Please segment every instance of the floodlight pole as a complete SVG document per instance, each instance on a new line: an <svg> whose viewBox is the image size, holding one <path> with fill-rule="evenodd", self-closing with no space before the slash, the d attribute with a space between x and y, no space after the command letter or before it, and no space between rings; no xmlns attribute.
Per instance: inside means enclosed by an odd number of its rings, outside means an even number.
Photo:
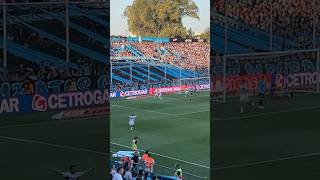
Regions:
<svg viewBox="0 0 320 180"><path fill-rule="evenodd" d="M316 26L318 18L316 14L317 10L316 12L317 7L316 4L316 0L313 0L314 4L313 9L313 38L312 43L313 41L313 48L317 47L316 46Z"/></svg>
<svg viewBox="0 0 320 180"><path fill-rule="evenodd" d="M181 88L182 83L181 82L182 76L182 72L181 71L182 67L180 67L179 76L180 86Z"/></svg>
<svg viewBox="0 0 320 180"><path fill-rule="evenodd" d="M224 54L223 59L223 84L222 82L223 86L223 102L226 102L226 57Z"/></svg>
<svg viewBox="0 0 320 180"><path fill-rule="evenodd" d="M164 78L167 79L167 69L165 65L164 69L165 67L165 71Z"/></svg>
<svg viewBox="0 0 320 180"><path fill-rule="evenodd" d="M150 63L148 63L148 83L150 80Z"/></svg>
<svg viewBox="0 0 320 180"><path fill-rule="evenodd" d="M6 82L7 78L7 72L8 74L7 65L7 27L6 14L6 10L7 6L6 5L6 1L2 2L4 3L3 8L3 73L4 77L3 77Z"/></svg>
<svg viewBox="0 0 320 180"><path fill-rule="evenodd" d="M319 83L320 79L320 75L319 77L320 71L319 73L320 67L320 61L319 63L320 59L320 49L318 49L317 52L317 93L319 93L320 91L320 83L319 85L320 81Z"/></svg>
<svg viewBox="0 0 320 180"><path fill-rule="evenodd" d="M70 34L69 30L70 32L69 21L69 0L65 0L66 12L66 60L67 64L66 71L66 75L69 76L70 74L70 64L69 66L70 60L70 45L69 47L70 41Z"/></svg>
<svg viewBox="0 0 320 180"><path fill-rule="evenodd" d="M113 66L111 61L110 64L110 72L111 76L110 74L110 81L112 85L113 82Z"/></svg>
<svg viewBox="0 0 320 180"><path fill-rule="evenodd" d="M227 16L228 12L227 14L228 10L227 5L227 1L225 1L225 8L224 6L225 10L225 21L224 34L225 38L224 39L224 54L227 54L228 47L227 46L228 35L227 31L228 27Z"/></svg>
<svg viewBox="0 0 320 180"><path fill-rule="evenodd" d="M132 75L133 77L132 66L132 61L130 61L130 79L131 83L133 80Z"/></svg>
<svg viewBox="0 0 320 180"><path fill-rule="evenodd" d="M273 47L273 7L272 0L269 1L270 7L270 28L269 32L270 30L269 35L270 47L270 51L272 51Z"/></svg>

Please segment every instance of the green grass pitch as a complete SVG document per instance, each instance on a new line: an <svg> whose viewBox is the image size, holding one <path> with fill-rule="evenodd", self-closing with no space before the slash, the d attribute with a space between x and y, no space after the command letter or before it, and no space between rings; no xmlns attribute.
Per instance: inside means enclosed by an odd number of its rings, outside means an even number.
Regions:
<svg viewBox="0 0 320 180"><path fill-rule="evenodd" d="M108 156L106 152L106 117L83 118L68 120L53 120L49 117L56 113L40 113L22 114L11 116L2 116L0 123L0 150L1 154L0 169L0 179L6 180L21 180L19 179L30 180L41 179L52 180L63 179L63 177L52 173L51 169L53 168L66 171L70 165L77 165L77 170L84 170L92 167L96 169L81 178L82 180L105 179L106 174L109 170L107 166L106 160Z"/></svg>
<svg viewBox="0 0 320 180"><path fill-rule="evenodd" d="M214 137L213 150L213 178L221 180L234 180L238 179L255 180L261 180L280 179L289 180L316 179L320 177L320 172L318 168L320 161L320 96L312 94L298 95L292 99L274 100L269 100L266 97L265 109L261 110L256 107L247 107L242 115L239 112L240 105L238 99L228 99L226 103L212 104L211 109L213 114L212 129Z"/></svg>
<svg viewBox="0 0 320 180"><path fill-rule="evenodd" d="M110 125L111 129L111 151L115 152L119 150L129 150L126 146L131 146L131 141L134 136L139 136L139 149L150 151L157 165L173 168L175 163L179 162L184 172L188 172L203 177L209 177L210 155L210 115L209 111L210 103L210 97L208 92L204 92L195 95L187 99L184 98L184 94L163 95L163 100L158 99L154 100L152 96L144 99L123 100L115 100L111 102L111 121ZM135 129L131 132L128 123L128 116L134 112L137 116L135 124ZM173 171L155 165L154 172L166 175L173 175ZM186 180L188 175L185 173Z"/></svg>

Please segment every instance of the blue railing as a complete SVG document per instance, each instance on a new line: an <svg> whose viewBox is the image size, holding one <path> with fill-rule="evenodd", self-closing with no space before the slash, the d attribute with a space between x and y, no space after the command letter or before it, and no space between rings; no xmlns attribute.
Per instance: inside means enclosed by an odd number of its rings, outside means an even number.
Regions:
<svg viewBox="0 0 320 180"><path fill-rule="evenodd" d="M35 63L40 64L41 62L52 63L58 65L64 64L67 65L67 63L66 61L56 57L48 55L38 51L27 48L21 45L15 43L9 40L7 42L7 50L17 56ZM74 69L78 69L78 65L70 62L69 65L70 68ZM3 41L3 39L4 38L0 37L0 41ZM3 44L0 43L0 47L2 47Z"/></svg>
<svg viewBox="0 0 320 180"><path fill-rule="evenodd" d="M69 45L70 49L74 51L87 57L89 57L95 60L99 61L103 63L107 63L107 61L105 61L109 58L107 56L92 50L88 49L76 44L70 42ZM29 24L24 22L18 18L16 17L21 23L30 29L36 32L41 36L45 37L51 40L64 47L66 47L66 40L63 39L46 32Z"/></svg>

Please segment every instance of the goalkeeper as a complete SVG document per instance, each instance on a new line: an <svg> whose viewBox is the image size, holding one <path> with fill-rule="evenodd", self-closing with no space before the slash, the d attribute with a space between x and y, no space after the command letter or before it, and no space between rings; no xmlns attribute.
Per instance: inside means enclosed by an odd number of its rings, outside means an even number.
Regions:
<svg viewBox="0 0 320 180"><path fill-rule="evenodd" d="M266 88L266 82L265 78L262 78L258 81L257 88L259 103L259 107L260 109L264 109L264 100Z"/></svg>

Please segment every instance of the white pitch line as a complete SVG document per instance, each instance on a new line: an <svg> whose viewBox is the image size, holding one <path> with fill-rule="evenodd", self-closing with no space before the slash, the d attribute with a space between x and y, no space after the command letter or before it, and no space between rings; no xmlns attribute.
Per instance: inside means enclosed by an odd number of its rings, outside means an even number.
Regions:
<svg viewBox="0 0 320 180"><path fill-rule="evenodd" d="M112 105L110 106L124 108L131 109L135 110L148 112L160 114L165 115L169 115L169 116L173 114L161 112L158 111L148 110L137 108L127 106L117 105ZM112 115L112 112L111 113Z"/></svg>
<svg viewBox="0 0 320 180"><path fill-rule="evenodd" d="M177 114L173 114L173 116L189 115L194 114L205 112L209 112L211 110L207 109L209 110L196 111L188 113Z"/></svg>
<svg viewBox="0 0 320 180"><path fill-rule="evenodd" d="M217 118L213 117L213 121L222 121L237 120L248 119L257 117L261 117L266 116L279 114L293 112L297 112L301 111L310 110L319 109L320 107L320 106L311 106L309 107L296 108L294 109L288 110L278 111L263 113L255 114L246 116L242 116L227 118Z"/></svg>
<svg viewBox="0 0 320 180"><path fill-rule="evenodd" d="M176 116L187 115L199 113L203 112L207 112L211 110L207 109L209 110L196 111L188 113L175 114L171 113L159 112L160 111L149 110L137 108L127 106L117 105L111 105L111 106L123 108L132 109L140 111L142 111L154 113L165 115L172 116Z"/></svg>
<svg viewBox="0 0 320 180"><path fill-rule="evenodd" d="M151 153L158 156L166 158L177 161L182 162L188 164L195 165L193 166L198 166L203 168L210 169L210 167L208 166L203 165L195 163L188 161L175 158L165 155L163 155L153 152L149 152ZM118 146L127 148L131 148L131 147L124 145L118 143L110 142L110 144L113 144ZM143 152L145 152L145 150L139 149L138 150L138 151Z"/></svg>
<svg viewBox="0 0 320 180"><path fill-rule="evenodd" d="M310 153L308 154L304 154L300 155L292 156L281 158L274 159L262 161L254 162L250 163L246 163L235 165L226 166L222 167L213 168L213 171L224 170L228 169L241 168L246 167L259 165L271 163L282 161L289 160L300 159L307 158L311 157L318 156L320 155L320 153Z"/></svg>
<svg viewBox="0 0 320 180"><path fill-rule="evenodd" d="M71 122L75 121L84 120L95 119L100 117L96 116L93 116L95 117L90 117L74 119L64 120L59 120L44 122L31 123L27 123L16 125L10 125L4 126L0 126L0 129L13 128L35 126L41 125L56 124Z"/></svg>
<svg viewBox="0 0 320 180"><path fill-rule="evenodd" d="M62 145L51 143L49 143L38 141L26 139L17 138L4 136L0 136L0 139L4 139L19 142L26 143L37 144L47 146L63 149L73 150L76 151L87 152L100 155L107 155L107 153L103 152L96 151L88 149L75 147L70 146Z"/></svg>

